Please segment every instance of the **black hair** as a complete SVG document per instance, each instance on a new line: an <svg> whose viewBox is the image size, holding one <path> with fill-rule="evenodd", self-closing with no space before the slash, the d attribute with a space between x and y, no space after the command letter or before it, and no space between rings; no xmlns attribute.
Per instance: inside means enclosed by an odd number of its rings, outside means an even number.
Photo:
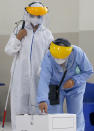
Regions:
<svg viewBox="0 0 94 131"><path fill-rule="evenodd" d="M52 42L56 44L56 45L69 47L71 46L71 44L68 40L61 38L59 38L55 40Z"/></svg>

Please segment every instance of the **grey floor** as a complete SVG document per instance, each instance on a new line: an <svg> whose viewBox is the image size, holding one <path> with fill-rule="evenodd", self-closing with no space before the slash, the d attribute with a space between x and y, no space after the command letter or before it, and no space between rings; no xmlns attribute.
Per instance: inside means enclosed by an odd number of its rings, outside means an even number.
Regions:
<svg viewBox="0 0 94 131"><path fill-rule="evenodd" d="M11 124L9 123L5 123L5 126L3 130L1 127L2 124L0 122L0 131L11 131Z"/></svg>

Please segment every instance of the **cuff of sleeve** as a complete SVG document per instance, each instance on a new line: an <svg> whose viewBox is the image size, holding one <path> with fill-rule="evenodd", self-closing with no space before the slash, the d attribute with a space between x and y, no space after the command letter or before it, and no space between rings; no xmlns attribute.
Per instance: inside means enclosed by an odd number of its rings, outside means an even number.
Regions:
<svg viewBox="0 0 94 131"><path fill-rule="evenodd" d="M38 104L43 103L48 103L46 101L42 101Z"/></svg>
<svg viewBox="0 0 94 131"><path fill-rule="evenodd" d="M70 78L74 81L74 86L77 85L77 81L74 77Z"/></svg>
<svg viewBox="0 0 94 131"><path fill-rule="evenodd" d="M39 103L38 104L42 103L43 102L47 103L48 105L48 101L46 100L41 100L37 102Z"/></svg>
<svg viewBox="0 0 94 131"><path fill-rule="evenodd" d="M17 46L20 46L21 45L21 41L16 38L15 37L15 42Z"/></svg>

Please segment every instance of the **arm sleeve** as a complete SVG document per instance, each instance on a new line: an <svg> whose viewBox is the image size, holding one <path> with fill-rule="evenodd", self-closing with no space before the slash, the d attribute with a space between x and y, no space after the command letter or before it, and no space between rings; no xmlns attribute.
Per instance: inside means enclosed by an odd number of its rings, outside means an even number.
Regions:
<svg viewBox="0 0 94 131"><path fill-rule="evenodd" d="M54 38L50 30L48 30L48 33L46 35L47 39L46 37L47 41L47 43L45 53L43 54L46 54L51 43L54 39Z"/></svg>
<svg viewBox="0 0 94 131"><path fill-rule="evenodd" d="M54 38L51 32L50 31L48 38L49 38L48 41L48 45L50 45L50 44L54 39Z"/></svg>
<svg viewBox="0 0 94 131"><path fill-rule="evenodd" d="M79 48L78 48L76 60L80 70L80 73L76 75L75 74L72 78L74 81L76 86L78 86L82 84L87 81L88 78L89 80L89 76L90 77L93 72L94 74L93 69L93 68L85 53Z"/></svg>
<svg viewBox="0 0 94 131"><path fill-rule="evenodd" d="M40 79L38 87L37 100L38 104L39 103L43 101L46 101L44 102L48 103L48 97L49 89L49 85L51 77L52 71L51 64L48 58L45 56L43 60L41 68Z"/></svg>
<svg viewBox="0 0 94 131"><path fill-rule="evenodd" d="M16 38L16 33L15 35L16 29L11 35L7 44L5 47L5 51L8 55L13 56L14 56L20 51L21 47L21 41ZM19 26L19 28L20 28L20 27Z"/></svg>

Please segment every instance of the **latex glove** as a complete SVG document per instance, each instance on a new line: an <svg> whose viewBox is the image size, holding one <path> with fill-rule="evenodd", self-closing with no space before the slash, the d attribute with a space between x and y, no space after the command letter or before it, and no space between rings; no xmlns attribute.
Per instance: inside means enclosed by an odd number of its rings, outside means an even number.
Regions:
<svg viewBox="0 0 94 131"><path fill-rule="evenodd" d="M42 114L44 112L47 113L48 106L46 102L43 102L39 104L39 108L41 111Z"/></svg>
<svg viewBox="0 0 94 131"><path fill-rule="evenodd" d="M27 31L25 29L21 29L16 36L17 39L21 41L23 37L24 38L27 34Z"/></svg>
<svg viewBox="0 0 94 131"><path fill-rule="evenodd" d="M74 82L71 78L70 80L67 80L64 84L63 88L72 88L74 86Z"/></svg>

